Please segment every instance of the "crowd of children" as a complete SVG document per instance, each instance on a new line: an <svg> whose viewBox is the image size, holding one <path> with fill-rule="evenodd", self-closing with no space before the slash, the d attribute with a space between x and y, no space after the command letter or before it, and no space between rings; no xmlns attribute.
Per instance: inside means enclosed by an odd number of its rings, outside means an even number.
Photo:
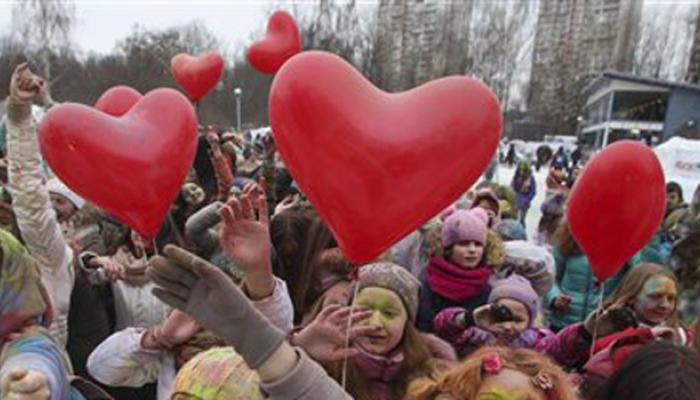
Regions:
<svg viewBox="0 0 700 400"><path fill-rule="evenodd" d="M597 282L589 261L569 229L565 216L566 199L579 170L555 153L545 185L546 195L536 237L528 238L524 223L537 189L533 168L526 160L518 163L511 186L483 183L371 263L357 266L345 258L326 225L291 179L269 135L257 138L202 128L194 167L154 241L145 240L117 219L86 202L56 178L49 178L39 150L31 107L36 102L49 109L54 103L43 81L22 64L14 73L6 106L7 177L0 200L0 399L257 399L456 400L695 399L700 389L700 359L695 329L700 312L700 186L686 205L680 186L669 181L666 218L655 238L602 284Z"/></svg>

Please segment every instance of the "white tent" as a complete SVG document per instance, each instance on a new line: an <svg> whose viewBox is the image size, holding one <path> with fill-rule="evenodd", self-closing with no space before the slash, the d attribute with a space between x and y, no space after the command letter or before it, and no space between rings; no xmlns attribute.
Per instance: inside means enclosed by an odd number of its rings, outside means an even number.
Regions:
<svg viewBox="0 0 700 400"><path fill-rule="evenodd" d="M683 188L683 194L686 202L691 199L696 188L700 182L700 140L694 140L677 137L675 137L654 148L656 154L660 161L665 174L666 182L675 181Z"/></svg>

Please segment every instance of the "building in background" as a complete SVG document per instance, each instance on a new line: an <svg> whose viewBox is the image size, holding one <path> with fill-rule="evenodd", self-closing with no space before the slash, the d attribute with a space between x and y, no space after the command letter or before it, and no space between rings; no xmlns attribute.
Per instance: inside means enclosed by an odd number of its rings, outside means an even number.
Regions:
<svg viewBox="0 0 700 400"><path fill-rule="evenodd" d="M677 136L693 139L700 139L700 85L669 81L616 72L605 72L595 79L583 90L582 95L586 103L582 114L579 139L586 147L598 149L616 141L624 139L644 140L648 145L655 145Z"/></svg>
<svg viewBox="0 0 700 400"><path fill-rule="evenodd" d="M461 74L466 73L472 4L471 0L450 1L436 0L381 0L377 11L378 31L375 46L375 60L372 73L373 81L385 90L394 91L405 90L442 76L453 74Z"/></svg>
<svg viewBox="0 0 700 400"><path fill-rule="evenodd" d="M696 84L700 83L700 12L699 12L696 20L694 37L693 40L686 78L687 82Z"/></svg>
<svg viewBox="0 0 700 400"><path fill-rule="evenodd" d="M603 71L610 69L624 72L632 70L635 49L639 33L643 1L635 0L541 0L535 37L531 83L528 99L528 109L535 119L548 126L550 131L542 134L572 134L576 132L577 120L585 100L580 91Z"/></svg>

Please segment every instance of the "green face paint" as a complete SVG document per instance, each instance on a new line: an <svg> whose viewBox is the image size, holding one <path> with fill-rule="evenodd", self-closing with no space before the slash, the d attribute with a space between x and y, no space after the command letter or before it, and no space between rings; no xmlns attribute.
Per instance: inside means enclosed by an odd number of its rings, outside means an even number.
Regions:
<svg viewBox="0 0 700 400"><path fill-rule="evenodd" d="M375 334L365 336L357 339L357 343L366 351L376 354L386 354L395 349L398 345L403 337L406 325L408 322L408 316L404 306L398 295L387 289L376 287L368 287L359 292L356 302L357 306L362 309L372 311L371 317L362 323L382 328Z"/></svg>
<svg viewBox="0 0 700 400"><path fill-rule="evenodd" d="M648 279L645 283L641 292L635 300L634 309L644 322L654 325L660 324L670 317L673 312L676 308L677 300L677 288L674 282L666 276L655 276Z"/></svg>

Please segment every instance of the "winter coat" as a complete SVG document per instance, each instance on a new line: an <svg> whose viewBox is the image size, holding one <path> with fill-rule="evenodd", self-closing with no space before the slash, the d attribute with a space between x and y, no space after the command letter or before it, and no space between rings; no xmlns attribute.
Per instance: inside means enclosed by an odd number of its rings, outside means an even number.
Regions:
<svg viewBox="0 0 700 400"><path fill-rule="evenodd" d="M66 240L52 205L47 188L44 183L46 179L38 146L35 123L30 116L17 123L13 118L7 118L7 134L9 189L13 199L12 207L16 217L16 221L27 249L38 262L41 273L42 282L47 290L54 310L54 320L49 329L62 347L66 345L68 334L68 316L71 295L74 283L73 252Z"/></svg>
<svg viewBox="0 0 700 400"><path fill-rule="evenodd" d="M598 307L600 301L601 289L596 283L597 279L586 256L582 254L565 257L556 245L553 250L556 270L555 282L552 288L544 298L545 307L549 308L549 315L550 327L556 331L573 324L584 321L586 317ZM640 260L635 257L615 275L604 282L604 297L609 296L619 284L622 278L632 265L636 265ZM552 306L555 299L562 294L567 294L571 296L571 301L567 309L563 312L555 311Z"/></svg>
<svg viewBox="0 0 700 400"><path fill-rule="evenodd" d="M88 368L90 375L103 384L112 386L141 387L149 383L158 382L158 400L168 400L175 383L176 371L174 354L170 352L141 348L141 341L146 329L129 327L112 335L96 348L88 360ZM276 326L284 332L292 330L293 310L285 282L276 278L276 285L273 293L270 297L253 302L254 306Z"/></svg>
<svg viewBox="0 0 700 400"><path fill-rule="evenodd" d="M587 351L590 347L590 339L582 332L583 324L574 324L562 330L556 334L547 329L533 327L526 330L517 338L505 345L514 348L525 348L549 355L562 365L572 367L583 361ZM445 309L436 316L434 323L436 333L455 347L460 357L466 356L472 351L486 345L491 346L498 345L499 341L495 335L487 330L476 326L465 328L455 322L456 316L466 310L457 307Z"/></svg>
<svg viewBox="0 0 700 400"><path fill-rule="evenodd" d="M516 193L517 197L517 208L520 210L526 210L530 208L530 205L536 193L536 182L534 176L530 174L529 178L513 180L512 187Z"/></svg>
<svg viewBox="0 0 700 400"><path fill-rule="evenodd" d="M127 278L111 282L112 293L114 298L115 324L115 330L120 330L130 327L142 327L146 328L154 326L164 321L172 309L152 294L152 289L156 287L146 276L131 280L127 271ZM95 255L90 253L83 253L80 258L81 267L88 275L91 282L99 286L110 282L100 270L85 269L84 260ZM133 263L141 262L123 245L111 259L128 270Z"/></svg>
<svg viewBox="0 0 700 400"><path fill-rule="evenodd" d="M420 331L430 333L434 332L433 322L438 313L444 309L451 307L460 307L464 309L472 311L482 305L486 304L491 291L491 286L487 283L478 295L467 299L461 302L456 302L440 295L432 290L427 278L427 273L425 270L420 278L421 284L420 300L417 320L416 325Z"/></svg>

